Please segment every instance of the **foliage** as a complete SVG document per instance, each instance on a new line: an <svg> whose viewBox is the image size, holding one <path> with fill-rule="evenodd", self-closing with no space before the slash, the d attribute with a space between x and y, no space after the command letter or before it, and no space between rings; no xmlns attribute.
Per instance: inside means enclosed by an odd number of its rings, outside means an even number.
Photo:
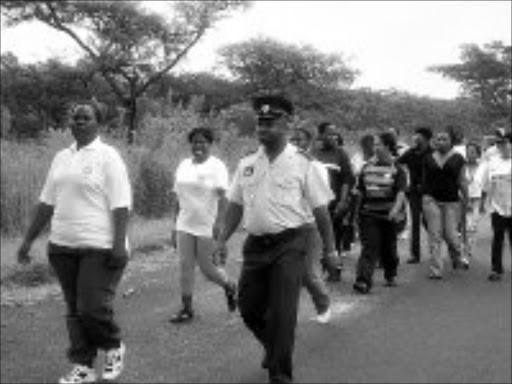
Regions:
<svg viewBox="0 0 512 384"><path fill-rule="evenodd" d="M257 38L244 42L232 44L221 49L220 54L224 64L233 76L248 86L252 92L264 91L277 91L292 94L302 90L306 86L313 88L322 88L337 89L350 86L357 75L357 71L351 68L346 64L342 55L326 54L320 52L308 45L301 46L282 43L268 38Z"/></svg>
<svg viewBox="0 0 512 384"><path fill-rule="evenodd" d="M42 22L55 29L63 32L73 39L87 55L87 59L103 77L119 100L128 111L128 141L133 143L137 113L137 101L146 91L166 73L176 66L180 61L199 41L210 27L230 10L247 6L249 2L237 1L185 1L169 2L169 14L173 17L169 21L161 14L147 12L141 7L140 2L128 1L38 1L2 1L1 6L8 25L16 25L23 22L34 20Z"/></svg>
<svg viewBox="0 0 512 384"><path fill-rule="evenodd" d="M94 94L88 91L84 72L78 67L61 63L55 59L51 59L43 63L24 65L20 64L14 55L8 53L1 56L1 103L8 108L12 116L11 127L7 133L20 137L37 137L42 131L51 127L60 128L64 126L66 111L70 100L90 97Z"/></svg>
<svg viewBox="0 0 512 384"><path fill-rule="evenodd" d="M434 66L430 69L454 80L461 83L463 91L469 96L477 98L481 103L491 118L498 119L508 118L510 123L512 95L512 49L510 45L505 45L501 42L494 42L480 47L475 44L467 44L462 46L460 55L461 63Z"/></svg>

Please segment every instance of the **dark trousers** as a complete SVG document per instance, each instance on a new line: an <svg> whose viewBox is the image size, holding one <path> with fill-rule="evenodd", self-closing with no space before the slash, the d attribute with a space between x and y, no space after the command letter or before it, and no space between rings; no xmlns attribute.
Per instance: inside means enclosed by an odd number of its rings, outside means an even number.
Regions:
<svg viewBox="0 0 512 384"><path fill-rule="evenodd" d="M494 211L491 215L491 222L493 231L492 246L492 252L491 256L492 260L492 271L502 274L503 272L503 248L504 242L505 232L508 232L509 242L509 246L512 247L512 217L508 217L502 216Z"/></svg>
<svg viewBox="0 0 512 384"><path fill-rule="evenodd" d="M421 226L422 222L425 223L425 219L423 218L422 201L422 195L418 193L411 193L407 195L410 209L411 221L411 229L410 252L410 256L415 259L420 260L421 256Z"/></svg>
<svg viewBox="0 0 512 384"><path fill-rule="evenodd" d="M384 276L386 280L393 279L396 275L399 261L397 253L397 234L396 225L392 222L383 218L372 217L362 214L360 217L360 238L362 247L361 252L356 269L356 280L367 284L371 288L373 284L373 275L376 262L380 258L384 272Z"/></svg>
<svg viewBox="0 0 512 384"><path fill-rule="evenodd" d="M258 236L249 235L245 242L243 249L244 259L239 284L239 307L242 319L265 349L267 364L271 381L289 382L293 381L292 366L292 361L300 293L303 278L307 236L307 229L299 228L285 231L278 235Z"/></svg>
<svg viewBox="0 0 512 384"><path fill-rule="evenodd" d="M124 267L114 269L106 267L106 261L110 254L110 250L92 249L76 249L49 244L48 251L49 261L55 272L61 287L67 308L66 321L70 344L67 355L71 362L92 367L98 349L108 350L120 347L120 329L114 320L113 303L115 292L122 275Z"/></svg>

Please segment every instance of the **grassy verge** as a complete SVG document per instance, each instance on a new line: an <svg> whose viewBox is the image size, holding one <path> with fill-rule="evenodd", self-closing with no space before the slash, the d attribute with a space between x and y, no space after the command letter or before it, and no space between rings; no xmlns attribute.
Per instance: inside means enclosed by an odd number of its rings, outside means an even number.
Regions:
<svg viewBox="0 0 512 384"><path fill-rule="evenodd" d="M21 237L11 237L7 238L2 238L0 258L1 265L0 282L2 289L6 288L27 287L35 287L47 284L51 284L56 280L53 271L47 262L46 251L47 237L42 237L35 242L32 249L33 262L26 266L18 265L16 259L16 251L21 241ZM172 223L170 219L146 220L138 218L134 218L130 226L129 233L132 250L132 257L142 257L151 253L161 251L169 244Z"/></svg>

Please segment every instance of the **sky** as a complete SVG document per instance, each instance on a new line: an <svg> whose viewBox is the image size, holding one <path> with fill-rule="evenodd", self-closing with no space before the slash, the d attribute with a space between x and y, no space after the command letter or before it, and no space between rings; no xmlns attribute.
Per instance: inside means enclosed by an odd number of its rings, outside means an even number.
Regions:
<svg viewBox="0 0 512 384"><path fill-rule="evenodd" d="M215 25L179 66L178 71L218 71L220 67L216 53L220 47L258 37L267 37L291 44L309 44L324 53L341 53L350 65L361 72L352 88L366 87L376 90L394 89L422 96L445 99L455 98L459 91L459 84L427 70L428 66L460 62L460 45L468 43L482 45L496 40L511 45L512 25L512 1L316 1L255 1L248 10L235 13ZM1 52L12 51L23 63L36 62L55 56L71 62L81 51L69 37L40 24L30 23L19 27L1 30ZM147 6L160 12L165 12L166 3L147 1Z"/></svg>

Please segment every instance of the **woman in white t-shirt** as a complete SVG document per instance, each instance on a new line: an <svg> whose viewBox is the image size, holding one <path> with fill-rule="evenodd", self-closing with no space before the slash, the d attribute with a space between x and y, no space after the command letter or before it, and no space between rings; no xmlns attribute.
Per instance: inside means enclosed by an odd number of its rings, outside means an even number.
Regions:
<svg viewBox="0 0 512 384"><path fill-rule="evenodd" d="M183 307L169 320L173 323L181 323L190 321L194 316L192 301L196 263L207 279L224 288L229 311L236 311L236 284L229 279L224 269L217 267L213 262L214 240L218 232L219 221L226 204L225 193L228 187L228 170L224 163L215 156L210 155L210 149L213 142L213 133L210 128L200 127L193 129L188 136L188 140L191 146L192 157L184 159L176 169L174 191L178 207L172 242L176 246L180 259L180 282Z"/></svg>
<svg viewBox="0 0 512 384"><path fill-rule="evenodd" d="M494 156L485 161L479 173L478 178L481 182L483 190L483 195L481 207L482 211L485 209L485 199L491 209L491 220L493 232L491 255L491 265L492 271L489 277L490 281L501 281L504 270L503 263L503 250L505 234L508 234L510 246L512 246L512 139L512 132L496 132L496 147L499 152L499 155Z"/></svg>

